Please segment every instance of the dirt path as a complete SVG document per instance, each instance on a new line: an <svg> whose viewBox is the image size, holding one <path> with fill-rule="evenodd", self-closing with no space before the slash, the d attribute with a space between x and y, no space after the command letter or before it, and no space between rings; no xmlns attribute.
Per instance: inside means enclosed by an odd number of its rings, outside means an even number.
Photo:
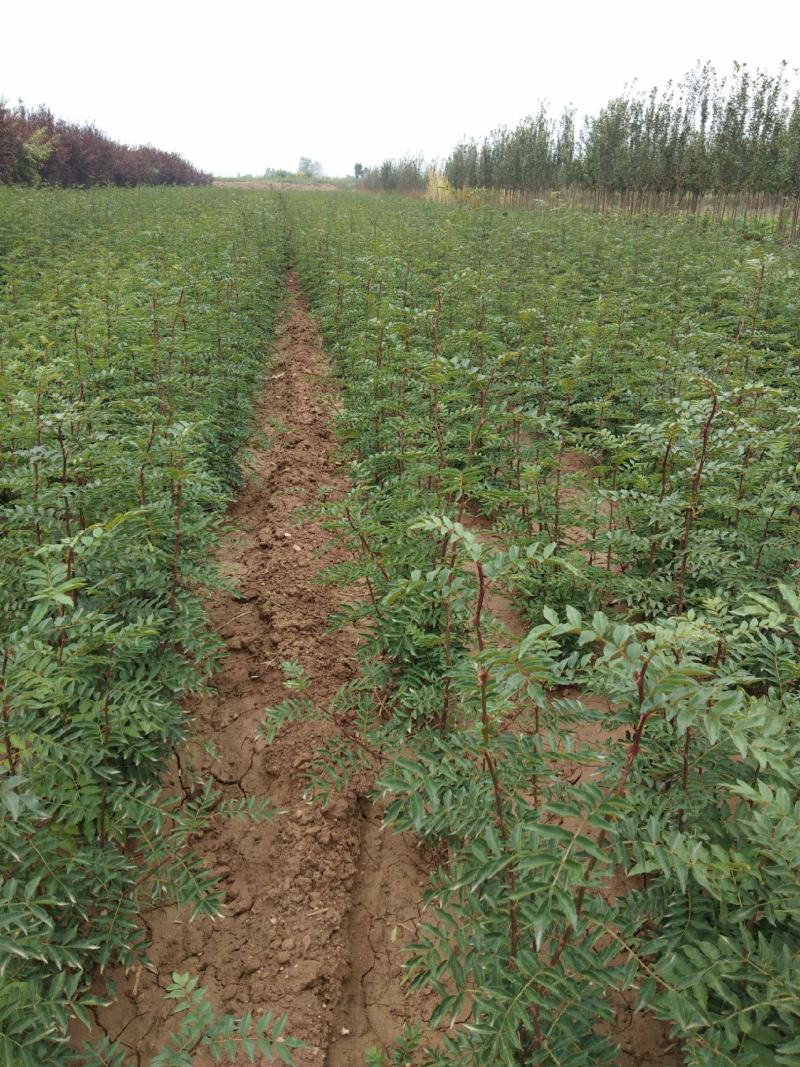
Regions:
<svg viewBox="0 0 800 1067"><path fill-rule="evenodd" d="M115 975L122 995L112 1007L97 1014L109 1037L120 1040L144 1067L170 1031L163 993L173 971L197 973L218 1009L234 1013L270 1009L290 1015L287 1031L309 1043L295 1058L299 1067L362 1063L340 1031L349 1029L365 1047L402 1029L402 996L372 1008L370 988L399 984L398 944L390 938L395 924L412 925L425 876L412 842L378 833L380 822L370 804L359 798L357 781L325 810L303 801L304 767L330 726L308 721L284 728L270 749L254 738L265 708L284 699L281 660L300 662L312 681L308 695L321 707L354 672L355 632L327 633L326 619L343 604L343 592L314 582L322 568L339 557L325 552L328 536L314 521L296 525L296 509L313 504L323 486L340 491L347 485L336 465L330 428L328 368L317 330L293 275L289 276L289 307L258 408L249 477L230 512L233 527L219 551L221 569L238 583L237 597L219 592L208 606L211 624L225 639L229 651L213 683L214 692L193 707L195 741L182 756L184 780L190 763L217 780L225 796L265 799L285 813L268 824L218 819L196 848L220 877L225 894L225 919L190 923L174 908L146 915L152 938L151 969L129 976ZM328 1046L338 1036L347 1054L328 1057ZM201 745L213 743L218 756L211 762Z"/></svg>

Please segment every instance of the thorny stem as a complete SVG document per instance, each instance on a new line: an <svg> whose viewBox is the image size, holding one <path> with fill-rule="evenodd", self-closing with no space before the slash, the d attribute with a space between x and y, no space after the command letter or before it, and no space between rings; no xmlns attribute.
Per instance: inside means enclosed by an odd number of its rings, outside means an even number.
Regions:
<svg viewBox="0 0 800 1067"><path fill-rule="evenodd" d="M709 414L701 429L701 454L694 475L691 488L689 502L685 510L684 527L679 548L680 552L680 561L678 575L677 613L682 613L686 608L685 589L689 550L689 540L699 498L703 472L708 456L711 426L718 409L718 398L716 392L711 388L712 402Z"/></svg>
<svg viewBox="0 0 800 1067"><path fill-rule="evenodd" d="M662 503L666 494L668 481L668 463L673 447L673 439L671 436L667 443L661 464L661 472L660 470L661 481L659 497L659 503ZM657 544L661 531L661 523L657 521L655 525L651 539L651 546L648 561L648 575L652 576L654 572L654 567Z"/></svg>
<svg viewBox="0 0 800 1067"><path fill-rule="evenodd" d="M485 572L480 561L476 561L476 567L478 582L478 593L473 620L479 651L484 652L485 645L482 630L482 623L481 619L485 596L486 586Z"/></svg>
<svg viewBox="0 0 800 1067"><path fill-rule="evenodd" d="M357 746L380 763L384 761L384 752L376 748L365 741L356 731L351 728L341 716L334 716L333 720L340 731Z"/></svg>
<svg viewBox="0 0 800 1067"><path fill-rule="evenodd" d="M478 669L478 679L480 691L483 750L483 758L491 778L494 796L495 816L495 823L505 850L508 851L508 829L503 810L503 797L495 760L490 748L491 741L487 694L489 674L485 666ZM509 893L510 945L510 953L513 960L517 958L519 943L518 908L515 898L516 888L516 875L510 862L506 869L506 875Z"/></svg>
<svg viewBox="0 0 800 1067"><path fill-rule="evenodd" d="M468 470L480 442L484 427L488 419L488 400L497 368L493 368L489 374L480 393L478 418L470 436L470 440L464 458L463 471ZM462 487L461 496L457 510L456 521L461 522L466 508L467 499Z"/></svg>
<svg viewBox="0 0 800 1067"><path fill-rule="evenodd" d="M12 743L10 733L10 700L2 699L5 691L5 677L10 655L10 649L6 648L3 653L2 666L0 670L0 698L5 729L5 744L9 773L14 774L16 770L18 761L18 751Z"/></svg>
<svg viewBox="0 0 800 1067"><path fill-rule="evenodd" d="M363 549L386 581L390 580L389 575L380 558L372 549L362 531L356 526L349 508L345 508L345 514L348 524L356 535Z"/></svg>
<svg viewBox="0 0 800 1067"><path fill-rule="evenodd" d="M448 728L450 703L450 689L451 685L450 672L452 665L452 613L451 594L455 573L452 566L448 574L447 593L445 600L445 621L444 646L447 669L443 686L443 705L440 726L440 733L444 734Z"/></svg>
<svg viewBox="0 0 800 1067"><path fill-rule="evenodd" d="M174 490L175 516L175 524L173 544L172 577L172 587L171 598L172 606L175 607L180 580L180 562L182 547L182 529L181 525L182 509L182 482L178 480Z"/></svg>
<svg viewBox="0 0 800 1067"><path fill-rule="evenodd" d="M689 755L692 736L691 728L687 728L684 740L684 744L682 758L682 789L685 804L688 791ZM679 820L679 829L683 832L685 825L686 807L681 809Z"/></svg>
<svg viewBox="0 0 800 1067"><path fill-rule="evenodd" d="M141 464L139 468L138 480L139 484L139 498L141 507L145 507L147 502L146 496L145 471L152 446L154 442L156 431L156 420L152 419L150 434L146 444Z"/></svg>
<svg viewBox="0 0 800 1067"><path fill-rule="evenodd" d="M645 694L645 676L655 653L651 653L644 661L636 675L639 715L626 755L626 761L616 787L606 792L606 798L613 796L620 797L624 795L632 766L640 751L642 737L646 723L657 709L653 708L646 712L642 711ZM576 894L575 906L576 916L581 917L587 889L587 883L597 863L596 857L592 856L586 866L583 883ZM567 926L561 936L549 963L552 968L559 961L574 932L573 926ZM602 850L608 838L608 832L604 830L597 836L597 848Z"/></svg>
<svg viewBox="0 0 800 1067"><path fill-rule="evenodd" d="M72 533L71 524L71 512L67 487L68 483L68 457L63 430L63 426L59 424L56 434L62 458L61 480L64 505L64 520L66 532L69 537Z"/></svg>
<svg viewBox="0 0 800 1067"><path fill-rule="evenodd" d="M504 849L508 853L508 828L504 813L503 796L495 759L491 749L491 727L488 708L488 693L489 671L482 664L478 669L477 677L480 691L481 711L481 728L483 747L483 759L491 779L494 797L495 821ZM519 940L518 906L515 898L516 890L516 877L513 866L510 862L506 868L506 876L509 894L510 946L511 957L515 960L518 954ZM475 614L473 619L479 651L483 651L484 645L481 624L481 615L485 597L485 575L481 563L477 561L478 587L478 596Z"/></svg>
<svg viewBox="0 0 800 1067"><path fill-rule="evenodd" d="M765 522L760 544L755 563L756 570L761 568L761 561L764 549L767 543L767 537L770 525L777 510L777 504L771 510Z"/></svg>
<svg viewBox="0 0 800 1067"><path fill-rule="evenodd" d="M112 671L114 650L112 645L108 651L108 665L104 674L105 694L102 711L103 721L102 727L103 749L103 769L107 770L109 754L109 745L111 729L110 722L110 680ZM106 842L107 798L108 784L107 778L105 774L103 779L99 827L99 843L102 848Z"/></svg>

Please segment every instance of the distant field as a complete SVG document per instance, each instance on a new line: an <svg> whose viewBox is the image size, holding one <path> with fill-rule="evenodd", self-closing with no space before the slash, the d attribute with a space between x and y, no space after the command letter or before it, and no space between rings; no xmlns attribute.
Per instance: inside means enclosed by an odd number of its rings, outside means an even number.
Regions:
<svg viewBox="0 0 800 1067"><path fill-rule="evenodd" d="M213 179L213 185L220 188L273 189L285 190L292 189L307 189L317 191L334 191L338 189L352 187L352 180L347 179L323 180L319 181L311 179L298 178L293 179L243 178L232 178L222 177Z"/></svg>

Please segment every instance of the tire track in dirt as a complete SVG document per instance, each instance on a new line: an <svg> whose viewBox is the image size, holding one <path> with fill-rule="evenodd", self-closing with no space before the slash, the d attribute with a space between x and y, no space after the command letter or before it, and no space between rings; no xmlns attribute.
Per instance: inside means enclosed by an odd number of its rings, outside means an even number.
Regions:
<svg viewBox="0 0 800 1067"><path fill-rule="evenodd" d="M370 864L384 870L416 850L407 843L381 845L381 856L373 854L371 840L376 817L359 795L366 783L354 782L325 809L304 802L304 769L320 743L335 727L310 720L285 727L270 748L254 738L265 708L286 698L280 664L286 658L300 663L312 681L307 695L321 708L354 672L355 631L326 632L326 619L346 601L346 592L314 582L326 564L342 560L325 531L313 520L295 524L296 509L314 504L322 487L341 493L348 483L337 465L329 418L332 400L327 359L295 275L288 276L288 307L258 407L248 477L230 512L232 527L217 553L222 571L238 584L236 596L217 591L206 604L211 625L225 639L228 650L209 695L193 703L194 737L181 756L183 782L191 769L216 779L224 796L266 799L283 813L267 824L217 819L194 847L219 876L225 897L225 917L215 922L202 918L192 923L176 908L158 909L145 916L152 942L148 967L132 975L113 974L121 993L114 1005L97 1013L100 1025L145 1067L173 1029L163 994L173 971L196 973L219 1010L236 1014L271 1009L289 1014L288 1032L309 1044L295 1056L298 1067L323 1067L335 1018L358 1007L341 990L368 961L370 940L393 906L374 896L361 850L368 841ZM357 871L360 889L368 914L351 910ZM217 751L212 760L202 748L210 742ZM176 771L166 788L181 788ZM195 1053L197 1067L212 1062ZM414 873L415 887L425 878ZM339 1058L338 1064L361 1062Z"/></svg>

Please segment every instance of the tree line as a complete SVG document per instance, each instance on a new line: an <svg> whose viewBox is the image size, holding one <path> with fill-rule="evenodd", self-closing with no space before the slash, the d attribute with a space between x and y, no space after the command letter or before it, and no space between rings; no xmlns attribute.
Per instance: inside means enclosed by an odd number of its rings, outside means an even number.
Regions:
<svg viewBox="0 0 800 1067"><path fill-rule="evenodd" d="M426 189L428 166L421 157L408 156L398 159L386 159L379 165L365 167L359 163L355 165L354 174L359 187L375 191L398 192L422 192Z"/></svg>
<svg viewBox="0 0 800 1067"><path fill-rule="evenodd" d="M722 78L710 63L695 68L681 81L645 94L631 90L609 101L597 114L588 116L580 129L573 108L554 119L545 105L514 128L498 127L481 140L464 141L456 146L444 165L444 174L452 187L514 190L531 193L573 189L615 194L660 194L697 203L708 195L727 199L732 195L800 199L800 93L791 91L786 63L774 74L736 63L730 74Z"/></svg>
<svg viewBox="0 0 800 1067"><path fill-rule="evenodd" d="M79 186L109 185L122 186L153 185L193 185L210 184L212 176L199 170L177 154L145 146L132 147L116 142L92 125L72 123L55 118L47 108L28 110L21 104L10 108L0 100L0 184Z"/></svg>

